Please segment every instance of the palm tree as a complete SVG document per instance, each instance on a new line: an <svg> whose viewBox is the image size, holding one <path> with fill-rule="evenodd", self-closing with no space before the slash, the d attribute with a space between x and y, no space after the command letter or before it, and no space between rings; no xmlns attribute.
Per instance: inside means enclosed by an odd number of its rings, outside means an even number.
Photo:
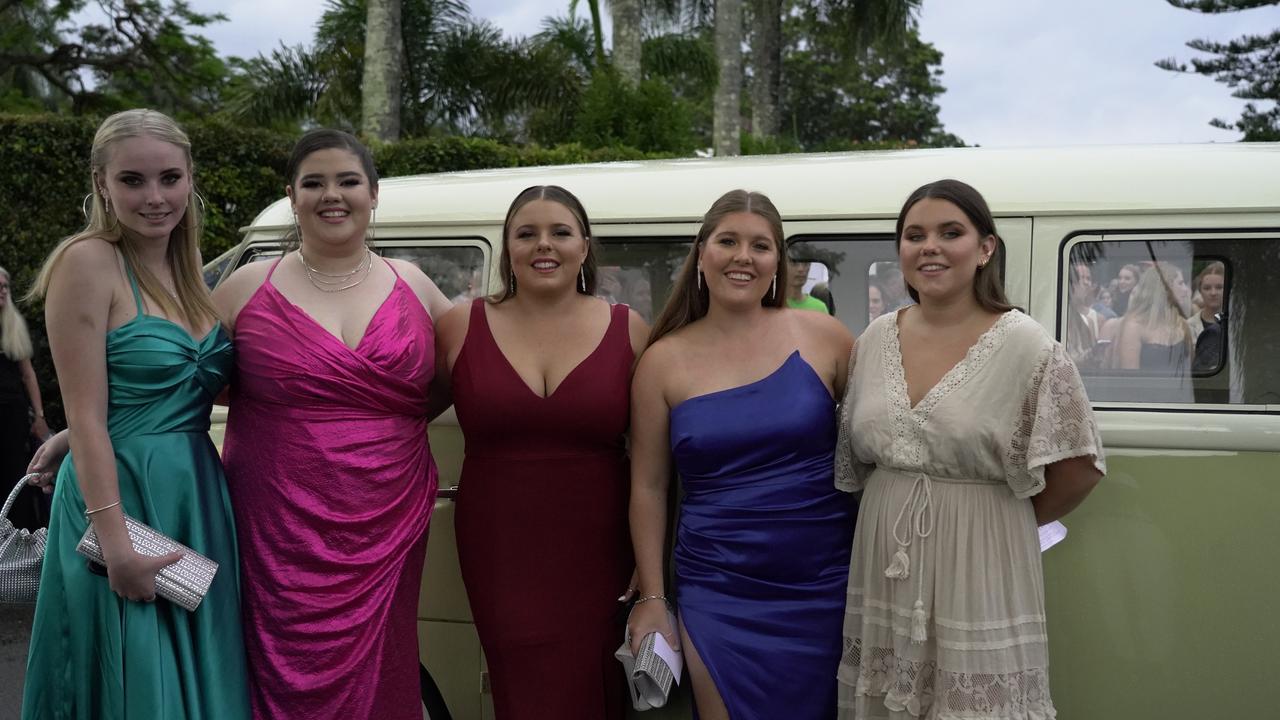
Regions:
<svg viewBox="0 0 1280 720"><path fill-rule="evenodd" d="M751 44L752 90L752 134L758 138L772 138L778 136L780 119L778 103L781 78L783 38L781 16L791 8L780 0L753 0ZM820 0L816 9L828 23L840 29L839 36L845 40L843 51L850 53L862 53L875 41L901 39L914 25L922 0Z"/></svg>
<svg viewBox="0 0 1280 720"><path fill-rule="evenodd" d="M740 95L742 80L743 0L716 0L714 17L715 49L719 70L718 79L713 106L713 148L716 155L732 156L740 154Z"/></svg>
<svg viewBox="0 0 1280 720"><path fill-rule="evenodd" d="M641 82L641 55L643 39L643 30L642 25L643 13L642 0L611 0L610 7L612 22L613 65L623 80L634 86Z"/></svg>
<svg viewBox="0 0 1280 720"><path fill-rule="evenodd" d="M401 83L403 56L400 31L401 23L401 0L367 0L367 12L362 92L362 130L366 137L384 142L395 142L400 136Z"/></svg>

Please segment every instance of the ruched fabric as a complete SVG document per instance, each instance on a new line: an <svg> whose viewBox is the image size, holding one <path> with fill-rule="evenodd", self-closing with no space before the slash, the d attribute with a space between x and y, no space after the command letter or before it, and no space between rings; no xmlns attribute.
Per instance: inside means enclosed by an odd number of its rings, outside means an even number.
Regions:
<svg viewBox="0 0 1280 720"><path fill-rule="evenodd" d="M218 562L220 567L202 604L192 613L161 599L151 603L125 601L111 591L106 577L91 572L75 548L88 526L74 455L63 463L56 482L45 560L32 634L22 713L24 720L242 720L249 717L241 626L235 532L221 463L208 436L211 403L225 385L233 363L232 344L219 326L198 340L167 319L144 315L137 300L138 316L107 334L108 432L114 452L121 504L125 513Z"/></svg>
<svg viewBox="0 0 1280 720"><path fill-rule="evenodd" d="M674 553L679 615L734 720L826 720L836 715L836 671L841 652L840 638L855 503L833 487L833 453L836 436L835 405L826 387L797 351L775 372L755 383L692 398L671 409L670 442L685 494L681 505Z"/></svg>
<svg viewBox="0 0 1280 720"><path fill-rule="evenodd" d="M410 288L399 277L353 350L285 298L268 278L240 312L236 322L237 364L224 451L242 551L245 630L255 719L304 718L311 720L420 720L416 611L428 523L437 487L437 475L427 442L427 389L434 372L433 327L429 315Z"/></svg>

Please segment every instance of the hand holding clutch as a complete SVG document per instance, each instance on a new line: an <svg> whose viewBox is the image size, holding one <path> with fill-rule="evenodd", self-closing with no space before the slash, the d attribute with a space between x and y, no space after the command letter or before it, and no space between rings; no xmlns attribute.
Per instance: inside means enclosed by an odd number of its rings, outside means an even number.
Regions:
<svg viewBox="0 0 1280 720"><path fill-rule="evenodd" d="M629 628L624 635L624 641L614 656L621 662L626 673L633 706L638 711L663 707L669 699L672 682L678 684L683 666L682 652L671 647L661 633L653 632L646 635L641 643L638 655L633 655L631 648L631 638ZM668 612L668 618L672 628L676 627L674 615Z"/></svg>
<svg viewBox="0 0 1280 720"><path fill-rule="evenodd" d="M124 518L127 532L135 551L140 554L155 557L175 552L183 553L182 559L175 563L161 568L155 577L155 586L157 595L192 612L198 607L208 590L218 569L217 563L146 525L126 515ZM76 549L79 554L101 565L105 565L103 553L94 527L91 522Z"/></svg>

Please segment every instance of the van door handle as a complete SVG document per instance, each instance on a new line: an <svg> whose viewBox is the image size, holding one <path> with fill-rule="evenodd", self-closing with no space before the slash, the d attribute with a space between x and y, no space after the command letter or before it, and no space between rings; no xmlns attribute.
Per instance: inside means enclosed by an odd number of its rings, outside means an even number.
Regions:
<svg viewBox="0 0 1280 720"><path fill-rule="evenodd" d="M443 499L453 501L455 501L459 490L459 486L454 485L448 488L439 488L437 494L437 499Z"/></svg>

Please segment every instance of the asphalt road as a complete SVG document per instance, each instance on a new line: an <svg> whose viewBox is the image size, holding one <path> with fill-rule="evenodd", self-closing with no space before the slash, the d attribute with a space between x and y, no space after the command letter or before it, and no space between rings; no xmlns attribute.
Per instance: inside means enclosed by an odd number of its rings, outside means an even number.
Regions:
<svg viewBox="0 0 1280 720"><path fill-rule="evenodd" d="M30 630L34 606L0 604L0 720L18 720L20 716L20 709Z"/></svg>

